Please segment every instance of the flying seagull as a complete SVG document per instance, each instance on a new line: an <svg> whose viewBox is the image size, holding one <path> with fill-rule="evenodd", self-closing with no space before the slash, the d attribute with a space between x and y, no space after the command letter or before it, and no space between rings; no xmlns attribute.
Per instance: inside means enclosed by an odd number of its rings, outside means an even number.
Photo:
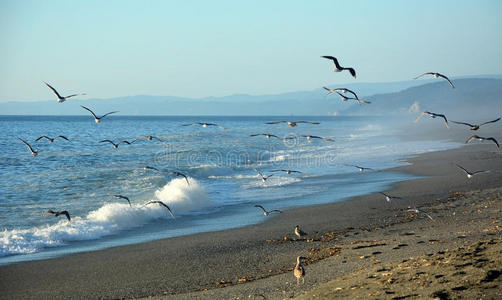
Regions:
<svg viewBox="0 0 502 300"><path fill-rule="evenodd" d="M44 82L54 93L57 97L58 99L58 103L62 103L68 99L69 98L76 96L83 95L87 95L84 93L75 94L63 97L57 92L55 88L54 88L50 85L48 83Z"/></svg>
<svg viewBox="0 0 502 300"><path fill-rule="evenodd" d="M433 113L428 111L424 111L418 116L414 122L418 122L418 121L422 116L426 114L430 116L430 117L434 119L434 118L439 117L444 119L445 124L447 128L450 128L448 122L448 121L445 115L441 114Z"/></svg>
<svg viewBox="0 0 502 300"><path fill-rule="evenodd" d="M398 199L396 200L402 199L402 197L392 196L382 192L378 192L381 194L384 196L385 196L387 202L391 202L392 199Z"/></svg>
<svg viewBox="0 0 502 300"><path fill-rule="evenodd" d="M328 142L334 142L335 140L328 138L320 137L320 136L304 135L299 136L301 137L305 137L309 142L313 139L321 139Z"/></svg>
<svg viewBox="0 0 502 300"><path fill-rule="evenodd" d="M28 148L30 151L32 156L35 157L37 156L40 151L36 151L24 140L18 137L18 139L22 141Z"/></svg>
<svg viewBox="0 0 502 300"><path fill-rule="evenodd" d="M332 56L320 56L323 58L327 59L332 60L335 66L334 71L335 72L340 72L344 70L348 70L353 77L356 78L356 73L354 69L353 68L349 68L341 67L336 58Z"/></svg>
<svg viewBox="0 0 502 300"><path fill-rule="evenodd" d="M455 88L453 84L449 79L448 77L439 73L431 72L427 72L414 78L415 79L417 79L423 76L427 75L431 75L435 78L439 78L440 77L444 79L449 83L452 88Z"/></svg>
<svg viewBox="0 0 502 300"><path fill-rule="evenodd" d="M302 173L302 172L294 170L284 169L278 169L276 170L272 170L269 172L284 172L289 175L289 174L294 173Z"/></svg>
<svg viewBox="0 0 502 300"><path fill-rule="evenodd" d="M145 170L154 170L160 172L162 172L157 168L149 166L143 166L141 167Z"/></svg>
<svg viewBox="0 0 502 300"><path fill-rule="evenodd" d="M225 129L225 127L219 125L214 123L197 122L193 123L187 124L182 124L182 126L186 126L199 125L203 127L204 128L208 127L209 126L215 126L222 129Z"/></svg>
<svg viewBox="0 0 502 300"><path fill-rule="evenodd" d="M264 183L265 182L267 182L265 181L274 175L275 174L272 174L268 176L264 176L261 172L256 169L254 169L259 175Z"/></svg>
<svg viewBox="0 0 502 300"><path fill-rule="evenodd" d="M347 92L352 94L355 98L355 99L359 99L356 93L349 89L345 88L338 88L330 89L326 87L323 86L324 89L328 91L328 94L326 96L339 91L345 94Z"/></svg>
<svg viewBox="0 0 502 300"><path fill-rule="evenodd" d="M483 125L491 123L494 123L500 120L501 119L500 117L494 120L490 121L489 121L479 124L471 124L463 122L451 121L454 123L464 125L471 127L470 130L476 131L477 130Z"/></svg>
<svg viewBox="0 0 502 300"><path fill-rule="evenodd" d="M113 195L113 197L120 199L125 199L129 204L131 208L132 206L129 198L121 195Z"/></svg>
<svg viewBox="0 0 502 300"><path fill-rule="evenodd" d="M116 111L110 112L105 114L100 117L97 117L93 111L86 107L81 105L81 107L85 109L90 112L93 116L95 120L96 123L100 123L103 118L111 114L118 113L118 111Z"/></svg>
<svg viewBox="0 0 502 300"><path fill-rule="evenodd" d="M190 185L189 181L186 175L183 174L179 172L173 171L169 171L167 175L174 175L178 177L179 176L184 177L187 183L187 185Z"/></svg>
<svg viewBox="0 0 502 300"><path fill-rule="evenodd" d="M71 222L71 218L69 212L65 210L66 211L61 211L59 212L51 210L47 210L43 215L43 219L46 215L51 214L55 216L53 217L57 217L61 215L65 215L69 222L70 220Z"/></svg>
<svg viewBox="0 0 502 300"><path fill-rule="evenodd" d="M135 140L131 142L125 140L123 141L117 142L119 143L115 143L112 141L107 139L105 140L100 141L100 143L105 142L111 143L113 145L114 149L118 149L118 146L122 143L128 144L129 145L135 142L137 140Z"/></svg>
<svg viewBox="0 0 502 300"><path fill-rule="evenodd" d="M362 99L350 97L348 97L336 91L334 92L340 96L342 101L344 102L350 100L354 100L358 102L360 104L364 103L367 104L371 104L371 101L369 101Z"/></svg>
<svg viewBox="0 0 502 300"><path fill-rule="evenodd" d="M47 136L43 135L44 136L41 136L34 141L38 141L43 138L47 139L50 143L53 143L55 139L56 138L51 138ZM69 139L67 137L60 135L58 136L56 136L63 139L67 141L69 141Z"/></svg>
<svg viewBox="0 0 502 300"><path fill-rule="evenodd" d="M476 139L480 141L489 140L493 142L498 146L496 147L500 147L499 144L495 138L491 137L485 138L487 137L482 137L477 135L473 135L465 142L466 144L470 142L471 140Z"/></svg>
<svg viewBox="0 0 502 300"><path fill-rule="evenodd" d="M300 238L305 237L303 236L309 235L306 232L302 231L299 227L299 225L296 225L295 228L294 233L295 231L295 235L296 235Z"/></svg>
<svg viewBox="0 0 502 300"><path fill-rule="evenodd" d="M302 264L302 260L306 258L302 256L298 256L297 259L296 265L295 265L293 273L297 280L297 285L300 285L300 279L302 280L302 284L306 283L305 282L305 270Z"/></svg>
<svg viewBox="0 0 502 300"><path fill-rule="evenodd" d="M156 200L151 200L153 201L150 201L144 204L144 206L151 204L155 204L155 203L165 207L173 218L175 219L175 217L173 213L169 207L169 206L164 203L164 202Z"/></svg>
<svg viewBox="0 0 502 300"><path fill-rule="evenodd" d="M288 126L293 127L297 126L297 124L304 123L316 125L320 124L319 122L303 121L274 121L270 122L266 122L265 124L274 124L287 123Z"/></svg>
<svg viewBox="0 0 502 300"><path fill-rule="evenodd" d="M278 210L273 210L269 211L265 210L265 208L263 206L259 205L255 205L255 207L260 208L262 211L263 209L264 216L269 216L270 213L275 213L273 212L282 213L282 211Z"/></svg>
<svg viewBox="0 0 502 300"><path fill-rule="evenodd" d="M482 170L471 172L466 169L463 167L457 164L455 164L456 166L464 172L469 179L478 174L480 174L490 172L489 170Z"/></svg>
<svg viewBox="0 0 502 300"><path fill-rule="evenodd" d="M375 170L372 168L359 166L357 165L344 164L345 166L349 166L353 167L358 168L360 172L362 172L366 170Z"/></svg>
<svg viewBox="0 0 502 300"><path fill-rule="evenodd" d="M429 219L434 220L428 213L420 209L414 208L412 209L407 209L407 212L412 212L418 214L422 213L422 214L426 215Z"/></svg>
<svg viewBox="0 0 502 300"><path fill-rule="evenodd" d="M271 134L266 133L263 133L259 134L254 134L250 135L250 137L263 136L264 136L268 139L272 137L280 139L278 136Z"/></svg>

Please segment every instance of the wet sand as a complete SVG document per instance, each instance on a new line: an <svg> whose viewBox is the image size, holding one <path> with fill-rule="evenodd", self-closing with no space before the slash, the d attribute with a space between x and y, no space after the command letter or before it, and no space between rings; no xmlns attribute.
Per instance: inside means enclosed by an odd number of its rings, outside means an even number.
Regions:
<svg viewBox="0 0 502 300"><path fill-rule="evenodd" d="M387 192L404 198L387 203L382 195L370 194L341 202L289 210L261 224L235 229L187 236L72 255L60 258L22 263L0 267L0 299L29 298L132 298L153 296L171 299L277 299L300 296L334 279L396 263L460 247L469 247L475 242L495 240L501 237L502 186L502 153L494 144L467 145L460 149L430 153L409 159L410 165L391 170L406 172L429 177L398 183ZM298 287L291 271L298 255L306 256L306 283ZM453 163L457 163L471 169L491 169L490 173L479 175L469 180ZM419 207L430 213L434 220L405 211L408 206ZM309 234L306 239L297 239L292 232L297 224Z"/></svg>

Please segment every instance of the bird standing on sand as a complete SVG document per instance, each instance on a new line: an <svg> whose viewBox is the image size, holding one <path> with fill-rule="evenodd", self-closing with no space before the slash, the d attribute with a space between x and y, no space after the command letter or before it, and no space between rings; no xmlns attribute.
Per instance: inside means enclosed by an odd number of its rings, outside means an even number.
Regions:
<svg viewBox="0 0 502 300"><path fill-rule="evenodd" d="M122 143L124 143L130 145L136 141L137 140L135 140L131 142L127 141L123 140L125 141L120 141L119 143L115 143L112 141L107 139L105 140L100 141L100 143L107 142L112 144L114 148L114 149L118 149L118 146Z"/></svg>
<svg viewBox="0 0 502 300"><path fill-rule="evenodd" d="M102 119L111 114L118 113L118 111L115 111L107 113L101 116L102 117L97 117L96 115L93 111L86 107L81 105L81 107L85 109L90 112L93 116L96 123L100 123Z"/></svg>
<svg viewBox="0 0 502 300"><path fill-rule="evenodd" d="M418 214L422 213L422 214L426 215L429 219L434 220L428 213L420 209L414 208L412 209L408 209L407 212L412 212Z"/></svg>
<svg viewBox="0 0 502 300"><path fill-rule="evenodd" d="M444 119L445 124L447 128L451 128L449 126L448 121L445 115L441 114L433 113L428 111L424 111L416 118L414 122L418 122L418 121L422 116L426 114L430 116L430 117L434 119L434 118L439 117Z"/></svg>
<svg viewBox="0 0 502 300"><path fill-rule="evenodd" d="M144 206L151 204L158 204L165 207L173 218L175 219L175 217L173 213L169 207L169 206L164 203L164 202L156 200L153 200L148 202L143 205Z"/></svg>
<svg viewBox="0 0 502 300"><path fill-rule="evenodd" d="M302 265L302 260L306 258L298 255L297 260L295 267L293 271L295 278L296 276L297 281L297 285L300 285L300 279L302 280L302 284L306 283L305 282L305 270Z"/></svg>
<svg viewBox="0 0 502 300"><path fill-rule="evenodd" d="M387 202L391 202L392 199L398 199L396 200L402 199L402 197L392 196L382 192L378 192L382 195L385 196Z"/></svg>
<svg viewBox="0 0 502 300"><path fill-rule="evenodd" d="M132 206L130 200L128 197L120 195L113 195L113 197L120 199L125 199L129 204L131 208Z"/></svg>
<svg viewBox="0 0 502 300"><path fill-rule="evenodd" d="M448 77L439 73L431 72L427 72L414 78L415 79L417 79L423 76L427 75L431 75L435 78L439 78L440 77L447 81L453 89L454 88L455 88L453 84Z"/></svg>
<svg viewBox="0 0 502 300"><path fill-rule="evenodd" d="M463 167L457 164L455 164L456 166L464 172L469 179L476 175L484 173L486 173L491 172L488 170L482 170L471 172L466 169Z"/></svg>
<svg viewBox="0 0 502 300"><path fill-rule="evenodd" d="M18 139L22 141L27 147L30 151L32 156L35 157L37 156L40 151L36 151L24 140L18 137Z"/></svg>
<svg viewBox="0 0 502 300"><path fill-rule="evenodd" d="M494 123L500 120L501 119L500 117L494 120L490 121L489 121L479 124L471 124L463 122L451 121L454 123L464 125L471 127L470 130L476 131L477 130L483 125L491 123Z"/></svg>
<svg viewBox="0 0 502 300"><path fill-rule="evenodd" d="M305 236L308 235L306 232L302 231L299 227L299 225L296 225L295 228L294 232L296 236L299 236L297 237L301 238Z"/></svg>
<svg viewBox="0 0 502 300"><path fill-rule="evenodd" d="M267 122L264 124L274 124L287 123L288 126L292 127L296 127L297 125L298 124L303 123L316 125L320 124L319 122L303 121L273 121L271 122Z"/></svg>
<svg viewBox="0 0 502 300"><path fill-rule="evenodd" d="M254 169L258 174L261 178L262 181L265 182L266 182L266 180L274 175L275 174L272 174L268 176L264 176L261 172L256 169Z"/></svg>
<svg viewBox="0 0 502 300"><path fill-rule="evenodd" d="M323 58L328 59L333 61L335 67L334 68L334 72L341 72L344 70L348 70L353 77L356 78L356 73L354 69L349 67L350 68L341 67L336 58L332 56L320 56Z"/></svg>
<svg viewBox="0 0 502 300"><path fill-rule="evenodd" d="M268 216L271 214L269 213L274 213L274 212L278 213L282 213L282 211L278 210L273 210L269 211L265 210L265 208L263 206L259 205L255 205L255 207L259 208L264 211L263 212L264 216Z"/></svg>
<svg viewBox="0 0 502 300"><path fill-rule="evenodd" d="M43 215L43 217L44 219L46 215L51 214L55 216L53 217L57 217L61 215L65 215L69 222L70 220L71 222L70 214L65 210L66 211L61 211L59 212L51 210L47 210Z"/></svg>
<svg viewBox="0 0 502 300"><path fill-rule="evenodd" d="M56 89L49 85L48 83L44 82L54 93L57 97L58 99L58 103L62 103L68 99L69 98L76 96L83 95L87 95L84 93L75 94L67 96L64 97L59 94L56 90Z"/></svg>
<svg viewBox="0 0 502 300"><path fill-rule="evenodd" d="M51 138L47 136L43 135L44 136L41 136L34 141L38 141L42 139L43 138L47 139L50 143L53 143L55 139L56 138ZM60 135L58 136L56 136L67 141L69 141L69 139L67 137Z"/></svg>
<svg viewBox="0 0 502 300"><path fill-rule="evenodd" d="M485 138L487 137L482 137L477 135L473 135L465 142L466 144L473 140L474 139L476 139L480 141L488 140L491 141L497 145L497 147L500 147L499 144L495 138L491 137Z"/></svg>

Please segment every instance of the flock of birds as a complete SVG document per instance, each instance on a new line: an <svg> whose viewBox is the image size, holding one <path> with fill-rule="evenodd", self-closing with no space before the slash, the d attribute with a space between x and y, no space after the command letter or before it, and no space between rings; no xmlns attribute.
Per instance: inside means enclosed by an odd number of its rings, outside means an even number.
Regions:
<svg viewBox="0 0 502 300"><path fill-rule="evenodd" d="M333 88L323 87L328 93L326 96L337 94L343 102L350 100L356 101L360 104L371 104L371 102L360 98L354 91L346 88ZM259 133L250 135L250 137L264 136L268 139L273 138L285 141L292 139L305 138L309 141L316 139L334 143L334 139L311 135L304 135L292 137L281 138L276 135L268 133ZM293 273L297 280L297 284L304 283L305 270L302 264L305 257L298 256ZM354 68L350 67L342 67L334 56L321 56L321 57L332 61L334 65L334 72L348 71L356 79L356 72ZM279 124L285 124L292 128L296 127L299 124L307 124L316 125L320 122L304 121L293 121L281 120L277 121L266 122L266 124L274 125ZM56 95L58 103L62 103L66 101L70 98L87 94L83 93L72 94L67 96L61 96L57 90L46 82L44 82L51 91ZM432 72L428 72L415 77L414 80L426 76L444 79L452 88L456 88L449 78L443 74ZM443 114L434 113L429 111L424 111L416 118L415 123L423 116L427 115L433 118L442 118L447 128L450 128L447 117ZM492 123L498 122L500 118L478 124L472 124L464 122L451 121L454 123L470 127L470 130L477 131L481 126ZM95 122L99 123L106 117L112 114L118 113L118 111L114 111L98 116L89 107L81 106L93 116ZM68 211L58 211L48 210L43 214L43 218L49 214L55 217L64 216L71 222L71 217ZM131 145L138 140L129 141L125 140L116 142L108 139L100 141L100 143L110 143L115 150L122 144ZM200 126L204 128L209 127L226 128L218 124L202 122L193 122L195 123L183 124L181 126ZM482 141L490 141L494 143L499 147L499 144L494 137L483 137L474 135L467 139L466 144L475 139ZM476 175L488 172L488 170L470 171L457 164L455 165L464 172L469 179ZM156 204L165 207L171 216L175 218L174 214L169 206L163 202L158 200L152 200L143 205ZM274 213L282 213L282 211L277 209L268 211L261 205L254 205L263 212L264 216L268 216ZM52 143L58 138L69 141L67 137L60 135L53 138L43 135L34 141L45 139ZM40 151L36 151L31 145L22 138L18 137L26 146L33 157L37 156ZM430 219L434 220L430 214L422 210L415 207L406 210L416 214L423 214ZM308 234L301 230L299 224L294 227L294 234L299 238L303 238ZM389 195L382 192L380 194L384 196L387 202L403 199L401 197ZM283 172L287 174L298 173L302 171L284 169L270 170L271 173L279 172ZM166 174L183 177L189 186L190 183L186 175L176 171L170 171ZM264 182L275 174L266 175L262 174L259 170L254 169L263 182ZM361 172L374 170L372 168L355 165L344 164L356 168ZM113 196L114 198L126 200L130 206L132 206L129 198L118 194ZM164 142L162 139L152 136L146 136L147 141L156 140ZM144 170L153 170L159 172L164 172L154 167L148 166L144 166ZM345 96L348 92L352 97Z"/></svg>

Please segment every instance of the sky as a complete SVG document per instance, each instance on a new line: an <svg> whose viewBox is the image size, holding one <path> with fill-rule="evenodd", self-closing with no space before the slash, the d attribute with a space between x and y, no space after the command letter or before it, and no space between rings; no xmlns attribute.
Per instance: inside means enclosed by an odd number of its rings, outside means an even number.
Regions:
<svg viewBox="0 0 502 300"><path fill-rule="evenodd" d="M77 1L55 0L42 1L0 0L0 102L15 101L38 101L54 99L53 93L42 83L47 81L64 95L85 91L88 98L106 98L139 95L164 95L196 98L237 94L270 94L315 89L325 85L361 82L381 82L409 80L422 73L432 71L454 76L502 73L502 1L439 1L435 0L405 1L392 0L382 1L243 1L223 0L201 1L194 0L178 1ZM356 68L357 78L352 78L348 72L334 73L332 63L319 56L330 55L337 57L341 65Z"/></svg>

